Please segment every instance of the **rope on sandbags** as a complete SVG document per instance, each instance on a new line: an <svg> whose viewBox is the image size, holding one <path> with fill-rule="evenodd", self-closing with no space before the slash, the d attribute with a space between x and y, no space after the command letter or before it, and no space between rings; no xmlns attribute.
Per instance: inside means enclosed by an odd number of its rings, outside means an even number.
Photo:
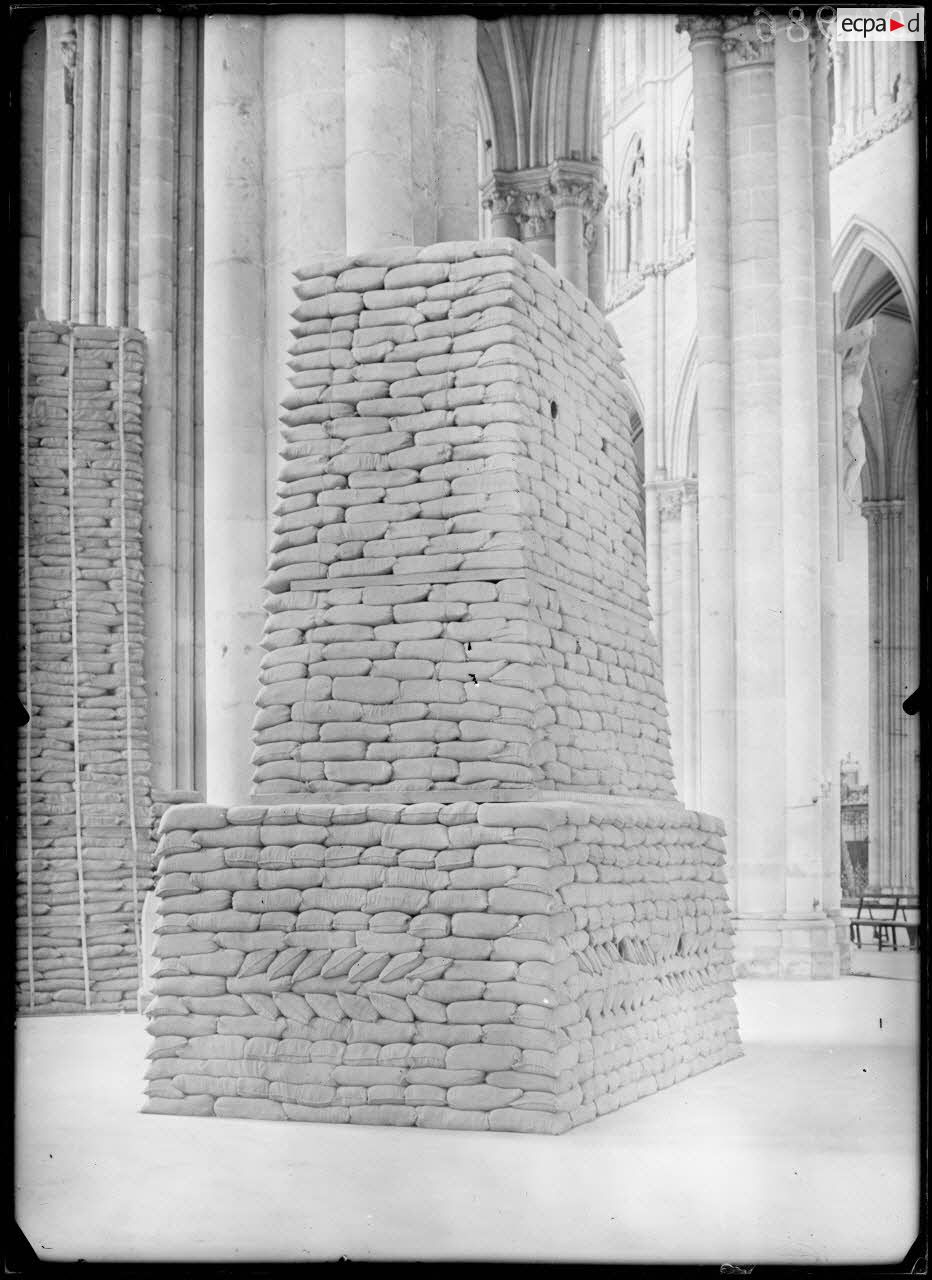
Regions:
<svg viewBox="0 0 932 1280"><path fill-rule="evenodd" d="M138 887L138 836L135 807L135 784L130 659L126 506L126 456L124 399L125 385L125 345L126 329L120 328L118 342L118 379L117 424L120 459L120 552L122 596L122 633L125 692L126 752L126 784L132 855L131 870L132 915L139 981L142 981L142 953Z"/></svg>
<svg viewBox="0 0 932 1280"><path fill-rule="evenodd" d="M35 983L33 905L33 859L32 782L32 639L30 572L31 545L30 538L29 396L28 387L30 353L29 346L31 321L25 328L23 347L22 390L22 456L21 473L22 479L23 617L25 636L24 647L25 669L25 709L28 717L25 726L25 775L24 798L26 837L26 910L27 968L29 987L29 1009L35 1010Z"/></svg>
<svg viewBox="0 0 932 1280"><path fill-rule="evenodd" d="M74 767L75 814L75 831L80 933L85 999L85 1007L90 1009L90 986L83 859L80 754L78 670L77 549L75 517L74 426L75 331L70 327L67 396L67 429L71 597L71 623Z"/></svg>

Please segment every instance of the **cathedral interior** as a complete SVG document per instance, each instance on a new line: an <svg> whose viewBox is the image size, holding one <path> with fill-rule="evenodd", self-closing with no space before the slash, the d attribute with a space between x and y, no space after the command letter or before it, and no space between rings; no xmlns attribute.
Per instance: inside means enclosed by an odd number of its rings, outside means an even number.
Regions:
<svg viewBox="0 0 932 1280"><path fill-rule="evenodd" d="M918 1001L922 939L919 714L921 585L918 170L925 45L915 39L846 40L819 13L566 11L543 14L218 13L164 6L157 12L32 12L18 22L18 187L19 649L15 865L18 1226L41 1257L131 1261L353 1259L878 1262L904 1256L918 1232ZM120 1186L127 1161L172 1184L164 1213ZM661 1209L672 1179L686 1206L672 1231Z"/></svg>

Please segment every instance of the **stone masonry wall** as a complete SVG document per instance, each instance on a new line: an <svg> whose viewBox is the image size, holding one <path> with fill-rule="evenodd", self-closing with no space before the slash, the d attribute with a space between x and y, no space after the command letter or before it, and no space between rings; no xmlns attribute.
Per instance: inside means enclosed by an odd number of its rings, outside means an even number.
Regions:
<svg viewBox="0 0 932 1280"><path fill-rule="evenodd" d="M23 432L21 454L21 566L19 606L20 669L17 690L32 719L19 733L17 841L17 1003L22 1010L46 1012L135 1008L138 983L138 919L142 896L152 881L146 698L143 684L142 547L142 416L143 340L139 332L34 321L24 334ZM137 830L135 846L132 838L130 796Z"/></svg>
<svg viewBox="0 0 932 1280"><path fill-rule="evenodd" d="M163 818L158 881L155 999L147 1011L151 1041L146 1112L558 1133L739 1054L720 823L668 804L555 801L511 804L446 803L213 807L180 805Z"/></svg>
<svg viewBox="0 0 932 1280"><path fill-rule="evenodd" d="M656 646L650 631L634 465L623 403L620 352L594 307L544 262L510 240L476 246L439 246L321 262L300 272L291 360L293 390L285 405L279 499L267 587L266 647L255 727L256 795L384 790L409 793L480 786L505 790L536 785L672 797L672 767Z"/></svg>
<svg viewBox="0 0 932 1280"><path fill-rule="evenodd" d="M644 563L619 354L592 305L516 242L501 241L392 250L321 262L299 273L291 397L287 398L255 733L255 794L242 806L177 805L160 822L147 1112L558 1133L739 1053L721 825L676 801L657 651L649 626Z"/></svg>

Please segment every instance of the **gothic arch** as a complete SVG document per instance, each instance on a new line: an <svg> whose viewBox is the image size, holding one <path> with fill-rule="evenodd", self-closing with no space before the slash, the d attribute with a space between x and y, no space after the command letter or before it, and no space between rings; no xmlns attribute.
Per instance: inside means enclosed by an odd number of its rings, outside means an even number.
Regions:
<svg viewBox="0 0 932 1280"><path fill-rule="evenodd" d="M852 217L838 238L833 253L833 274L834 288L841 305L840 323L843 328L856 322L852 317L871 256L884 267L898 287L904 299L914 331L917 327L918 309L916 287L912 272L899 250L885 234L864 219Z"/></svg>

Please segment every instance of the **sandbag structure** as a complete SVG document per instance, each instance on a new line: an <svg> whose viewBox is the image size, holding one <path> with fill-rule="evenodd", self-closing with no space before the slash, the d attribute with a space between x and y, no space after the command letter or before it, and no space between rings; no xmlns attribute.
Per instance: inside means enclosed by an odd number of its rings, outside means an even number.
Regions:
<svg viewBox="0 0 932 1280"><path fill-rule="evenodd" d="M253 794L237 806L176 805L161 818L156 877L157 915L146 1112L399 1125L557 1134L739 1054L722 825L676 800L657 647L651 631L638 495L618 343L594 306L541 259L510 239L393 249L319 261L299 271L275 522L266 588L265 654L258 677Z"/></svg>
<svg viewBox="0 0 932 1280"><path fill-rule="evenodd" d="M138 1008L141 901L150 884L152 852L146 691L143 678L142 428L143 338L139 331L35 320L26 325L22 341L22 400L19 629L20 652L19 697L30 719L19 730L17 837L17 1006L22 1012L59 1013Z"/></svg>

